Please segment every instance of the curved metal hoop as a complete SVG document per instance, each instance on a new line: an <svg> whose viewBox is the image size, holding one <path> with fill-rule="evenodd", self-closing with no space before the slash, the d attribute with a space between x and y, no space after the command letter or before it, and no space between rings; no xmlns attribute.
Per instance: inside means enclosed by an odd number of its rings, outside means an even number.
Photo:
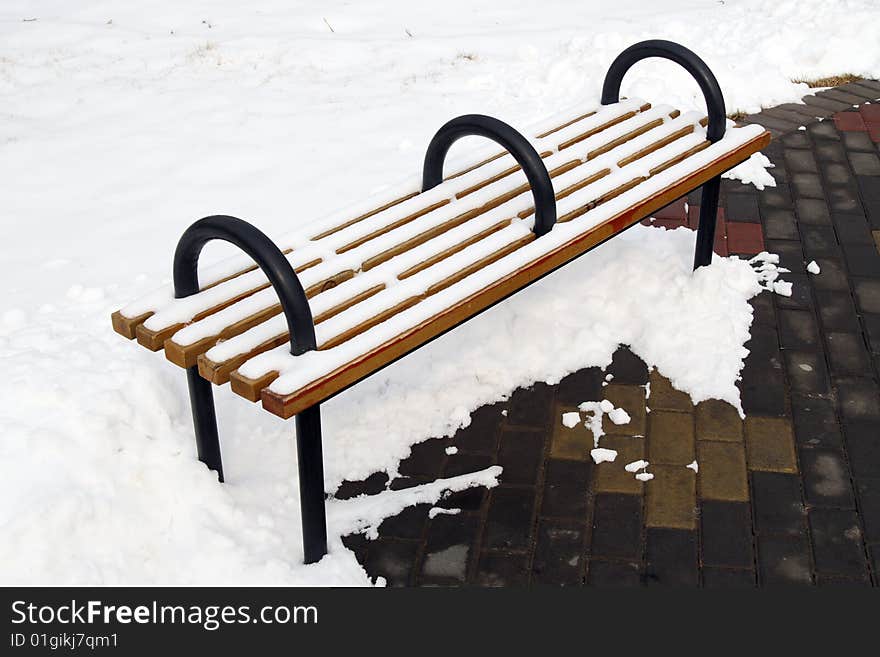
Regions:
<svg viewBox="0 0 880 657"><path fill-rule="evenodd" d="M197 266L202 249L207 242L217 239L232 243L248 254L264 272L278 295L286 317L291 338L291 353L296 356L317 348L312 315L305 292L292 266L280 250L265 234L249 223L235 217L224 215L215 215L198 220L187 229L179 240L174 256L173 277L176 297L181 298L197 293L199 289Z"/></svg>
<svg viewBox="0 0 880 657"><path fill-rule="evenodd" d="M611 64L604 80L601 101L603 105L619 102L620 85L625 74L634 64L646 58L657 57L668 59L680 65L690 73L700 86L707 106L708 118L707 138L712 142L716 142L724 136L726 125L726 113L724 99L716 78L704 61L692 51L677 43L665 40L647 40L633 45L622 52Z"/></svg>
<svg viewBox="0 0 880 657"><path fill-rule="evenodd" d="M449 148L459 139L466 136L481 136L492 140L504 147L516 160L526 175L532 191L535 204L535 217L534 232L539 237L550 231L556 221L556 208L555 195L550 177L541 157L532 145L524 136L509 125L495 118L484 115L473 114L460 116L451 120L442 126L432 139L427 148L423 168L422 191L426 191L440 184L443 180L443 167Z"/></svg>

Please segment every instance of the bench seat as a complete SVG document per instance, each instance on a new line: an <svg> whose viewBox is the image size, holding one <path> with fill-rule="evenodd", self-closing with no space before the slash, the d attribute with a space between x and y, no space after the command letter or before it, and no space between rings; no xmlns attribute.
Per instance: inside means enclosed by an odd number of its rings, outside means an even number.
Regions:
<svg viewBox="0 0 880 657"><path fill-rule="evenodd" d="M275 240L297 273L308 297L315 323L318 350L295 356L290 353L286 319L264 273L239 256L200 270L201 292L176 300L170 285L135 301L112 315L114 330L154 351L164 349L167 359L182 367L198 366L200 375L216 384L231 383L232 390L286 419L342 390L574 258L749 157L769 143L770 134L759 126L731 127L717 143L707 141L704 116L630 98L586 113L574 110L532 127L526 133L550 173L557 202L558 220L552 231L538 238L533 234L534 202L527 182L511 154L498 154L465 164L438 186L420 194L415 184L355 209L338 213Z"/></svg>

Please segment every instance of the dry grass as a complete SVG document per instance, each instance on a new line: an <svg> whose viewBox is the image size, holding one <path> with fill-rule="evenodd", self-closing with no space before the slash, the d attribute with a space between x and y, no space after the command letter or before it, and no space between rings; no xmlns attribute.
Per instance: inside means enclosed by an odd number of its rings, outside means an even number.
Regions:
<svg viewBox="0 0 880 657"><path fill-rule="evenodd" d="M727 118L728 118L734 121L739 121L746 117L747 113L738 109L737 111L727 114Z"/></svg>
<svg viewBox="0 0 880 657"><path fill-rule="evenodd" d="M806 83L810 88L829 87L835 87L864 79L860 76L849 73L844 74L814 79L794 79L793 82L798 83Z"/></svg>

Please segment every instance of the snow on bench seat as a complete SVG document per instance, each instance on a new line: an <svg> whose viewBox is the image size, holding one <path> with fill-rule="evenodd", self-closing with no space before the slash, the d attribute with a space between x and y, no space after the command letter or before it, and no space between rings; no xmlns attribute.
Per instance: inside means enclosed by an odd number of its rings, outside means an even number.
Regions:
<svg viewBox="0 0 880 657"><path fill-rule="evenodd" d="M532 128L528 133L550 172L557 200L557 226L539 239L534 238L532 195L512 156L498 155L462 165L459 172L426 193L405 192L374 202L375 208L337 213L278 240L307 291L316 326L318 350L294 357L290 354L285 322L277 297L260 270L247 268L247 259L231 259L199 273L204 289L193 296L176 300L166 287L113 313L115 330L155 351L164 347L168 359L184 368L197 365L202 376L220 385L230 380L233 391L286 418L334 394L561 265L760 150L769 142L769 134L759 126L731 127L715 145L706 141L703 117L631 99L584 114L574 112Z"/></svg>

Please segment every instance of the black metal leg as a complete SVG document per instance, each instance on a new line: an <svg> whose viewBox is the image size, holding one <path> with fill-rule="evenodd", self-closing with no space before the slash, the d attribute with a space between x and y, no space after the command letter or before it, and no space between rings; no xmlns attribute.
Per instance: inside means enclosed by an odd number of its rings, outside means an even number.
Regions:
<svg viewBox="0 0 880 657"><path fill-rule="evenodd" d="M187 368L187 378L198 454L199 460L206 464L208 468L217 471L220 483L224 480L216 417L211 383L199 375L197 366Z"/></svg>
<svg viewBox="0 0 880 657"><path fill-rule="evenodd" d="M296 415L297 448L304 554L305 564L318 562L327 552L327 529L326 525L320 408L318 403Z"/></svg>
<svg viewBox="0 0 880 657"><path fill-rule="evenodd" d="M702 188L699 223L697 232L694 265L695 271L698 267L711 264L713 252L717 213L719 200L721 177L716 176L704 184Z"/></svg>

